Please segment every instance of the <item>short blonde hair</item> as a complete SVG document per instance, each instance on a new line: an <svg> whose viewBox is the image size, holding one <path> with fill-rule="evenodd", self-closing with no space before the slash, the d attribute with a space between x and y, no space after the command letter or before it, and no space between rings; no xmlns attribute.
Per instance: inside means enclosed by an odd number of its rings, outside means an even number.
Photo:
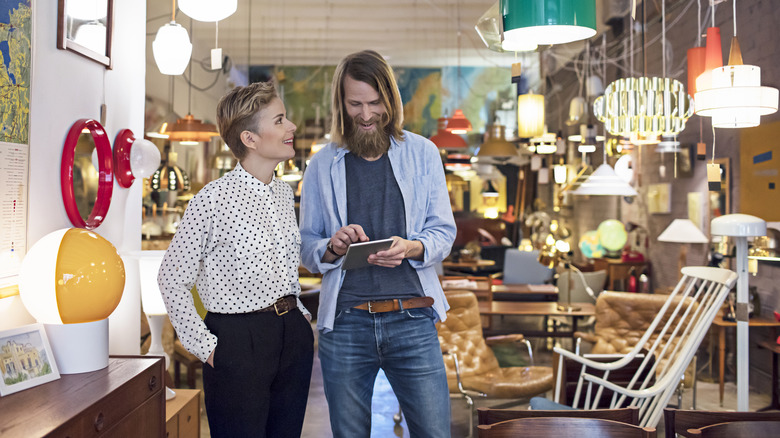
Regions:
<svg viewBox="0 0 780 438"><path fill-rule="evenodd" d="M344 131L346 112L344 100L344 81L346 76L358 81L369 84L373 89L377 91L384 106L390 122L387 128L388 134L400 141L403 137L403 106L397 84L392 69L382 56L373 50L366 50L348 55L340 62L335 71L332 84L332 112L331 139L338 144L344 145Z"/></svg>
<svg viewBox="0 0 780 438"><path fill-rule="evenodd" d="M254 131L257 125L260 111L268 106L272 100L279 96L272 82L256 82L244 87L238 86L221 98L217 106L217 121L220 135L237 159L242 160L247 154L247 148L241 140L241 132L246 131Z"/></svg>

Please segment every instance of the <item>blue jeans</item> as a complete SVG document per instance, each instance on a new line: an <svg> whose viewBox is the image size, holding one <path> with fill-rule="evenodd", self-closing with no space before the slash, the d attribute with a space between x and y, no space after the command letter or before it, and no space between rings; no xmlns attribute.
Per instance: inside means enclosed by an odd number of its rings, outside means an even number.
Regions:
<svg viewBox="0 0 780 438"><path fill-rule="evenodd" d="M337 313L333 331L319 335L318 347L324 382L324 390L328 403L333 437L369 437L371 428L371 404L375 379L379 369L383 369L404 413L412 437L450 437L450 401L445 369L435 326L430 309L413 309L396 312L377 313L351 308Z"/></svg>

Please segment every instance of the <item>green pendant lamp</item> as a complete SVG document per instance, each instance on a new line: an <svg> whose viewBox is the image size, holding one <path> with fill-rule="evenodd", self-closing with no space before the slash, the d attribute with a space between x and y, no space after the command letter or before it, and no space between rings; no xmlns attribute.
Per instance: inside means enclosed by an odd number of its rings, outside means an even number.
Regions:
<svg viewBox="0 0 780 438"><path fill-rule="evenodd" d="M509 44L533 43L543 45L562 44L589 38L596 35L596 13L595 0L500 0L500 7L503 24L503 41Z"/></svg>

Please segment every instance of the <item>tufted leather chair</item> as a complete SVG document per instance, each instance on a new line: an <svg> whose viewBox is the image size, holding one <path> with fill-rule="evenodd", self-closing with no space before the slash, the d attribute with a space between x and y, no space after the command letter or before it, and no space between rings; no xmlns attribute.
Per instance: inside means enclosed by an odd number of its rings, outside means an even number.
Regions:
<svg viewBox="0 0 780 438"><path fill-rule="evenodd" d="M438 335L442 350L457 356L462 386L469 390L477 391L494 398L524 398L540 394L552 389L553 383L552 368L539 366L515 367L500 368L496 358L483 336L477 299L473 292L460 290L454 290L444 292L451 307L446 321L437 324ZM450 393L459 393L458 382L454 361L445 358ZM523 339L521 335L510 335L490 339L498 341L517 341Z"/></svg>

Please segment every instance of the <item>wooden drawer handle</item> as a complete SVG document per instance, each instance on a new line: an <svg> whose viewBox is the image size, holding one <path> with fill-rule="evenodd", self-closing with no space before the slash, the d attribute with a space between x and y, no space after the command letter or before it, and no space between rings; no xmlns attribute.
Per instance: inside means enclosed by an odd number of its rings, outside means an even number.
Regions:
<svg viewBox="0 0 780 438"><path fill-rule="evenodd" d="M105 423L104 419L104 415L101 411L97 416L94 422L94 426L96 431L100 432L104 427Z"/></svg>
<svg viewBox="0 0 780 438"><path fill-rule="evenodd" d="M154 391L157 387L158 384L156 376L152 376L149 381L148 384L150 390Z"/></svg>

